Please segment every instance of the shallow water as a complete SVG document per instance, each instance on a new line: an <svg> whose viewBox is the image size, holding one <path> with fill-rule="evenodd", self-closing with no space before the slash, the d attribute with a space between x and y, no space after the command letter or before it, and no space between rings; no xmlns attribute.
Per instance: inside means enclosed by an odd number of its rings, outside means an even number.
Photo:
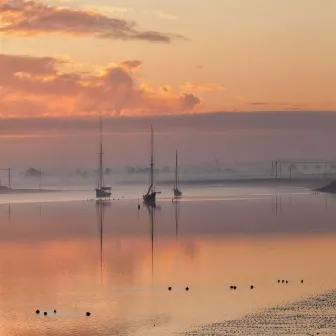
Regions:
<svg viewBox="0 0 336 336"><path fill-rule="evenodd" d="M309 296L324 293L334 288L336 273L333 267L336 242L336 198L322 195L312 195L308 190L291 188L236 188L226 189L209 187L205 189L188 189L180 202L172 203L170 197L162 197L155 209L143 207L138 212L136 192L130 190L120 195L120 199L104 206L85 200L93 195L85 192L56 194L25 196L24 203L19 195L11 195L11 205L1 204L0 209L0 335L169 335L194 329L201 325L240 319L247 314L262 312L265 308L296 301ZM36 315L35 309L48 312L48 316ZM287 284L278 284L278 280L288 280ZM238 290L230 290L230 285L236 285ZM89 317L84 316L87 311L93 314ZM2 204L7 200L2 196ZM79 201L64 202L72 199Z"/></svg>

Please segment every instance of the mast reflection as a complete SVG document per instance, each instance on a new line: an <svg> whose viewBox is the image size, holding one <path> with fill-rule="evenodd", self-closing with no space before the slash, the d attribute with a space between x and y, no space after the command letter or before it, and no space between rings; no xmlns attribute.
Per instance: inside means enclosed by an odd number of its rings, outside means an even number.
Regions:
<svg viewBox="0 0 336 336"><path fill-rule="evenodd" d="M100 269L101 281L102 283L103 269L103 237L104 219L106 208L111 207L111 203L107 201L101 200L97 200L96 203L96 210L98 229L99 233L100 247Z"/></svg>

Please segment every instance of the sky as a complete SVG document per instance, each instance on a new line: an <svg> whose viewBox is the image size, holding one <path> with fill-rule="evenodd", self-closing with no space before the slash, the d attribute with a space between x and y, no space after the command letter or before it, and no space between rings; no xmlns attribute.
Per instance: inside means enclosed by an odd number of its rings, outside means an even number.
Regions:
<svg viewBox="0 0 336 336"><path fill-rule="evenodd" d="M122 139L129 154L116 155L121 141L109 143L111 161L128 162L133 158L139 161L147 154L147 149L141 150L134 143L144 145L135 134L145 132L141 120L146 121L146 126L161 117L178 128L182 119L190 126L205 120L215 120L221 124L212 123L214 129L227 129L223 118L218 121L217 114L240 114L245 125L243 130L232 132L238 141L223 156L228 160L233 160L251 153L247 146L253 144L258 158L263 159L286 154L294 156L302 156L302 149L284 148L275 153L271 150L265 151L260 144L260 136L270 131L268 122L259 117L259 112L286 114L285 119L290 115L302 114L303 129L307 111L312 111L323 120L336 110L336 67L335 20L336 2L332 0L317 1L313 0L207 0L182 1L142 0L0 0L0 116L3 121L17 119L15 126L26 122L28 127L10 128L1 136L6 139L0 146L1 155L9 165L23 164L26 156L33 161L42 161L49 149L56 145L59 160L68 161L71 156L68 152L69 147L81 154L78 158L82 163L92 162L92 156L85 154L84 142L93 140L84 139L81 121L91 120L91 132L96 126L94 120L101 110L106 119L119 120L126 117L129 128L122 131L131 136ZM207 132L207 139L202 142L196 132L185 132L185 124L180 144L175 142L178 136L171 134L169 140L162 141L169 152L179 144L194 155L186 155L191 161L206 160L217 155L221 149L211 127ZM60 129L51 136L41 132L40 122L46 118ZM318 149L311 148L311 156L333 155L331 146L321 149L324 139L317 142ZM71 141L64 134L72 120L78 120L75 140ZM260 124L257 132L249 123L250 118L256 118ZM272 131L270 135L277 148L286 141L279 142ZM204 143L208 145L213 142L214 150L202 152ZM284 129L280 139L285 140L288 130ZM201 121L196 115L208 116ZM164 128L165 123L160 119L159 125ZM309 136L311 129L304 134Z"/></svg>

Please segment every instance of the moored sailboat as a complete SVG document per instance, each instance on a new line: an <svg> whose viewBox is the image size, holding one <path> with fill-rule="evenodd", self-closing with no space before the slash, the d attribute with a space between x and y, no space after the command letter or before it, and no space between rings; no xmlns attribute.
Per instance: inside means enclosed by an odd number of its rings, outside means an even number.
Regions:
<svg viewBox="0 0 336 336"><path fill-rule="evenodd" d="M104 186L104 180L103 159L103 154L102 133L102 118L100 114L100 130L99 149L100 149L99 156L99 161L98 180L98 184L96 190L95 188L96 194L96 198L109 198L111 195L111 187L108 187Z"/></svg>
<svg viewBox="0 0 336 336"><path fill-rule="evenodd" d="M155 188L154 177L154 143L153 128L151 125L151 150L150 169L150 181L148 190L146 194L144 195L143 196L143 201L146 203L155 203L156 201L156 194L160 194L160 192L157 192Z"/></svg>
<svg viewBox="0 0 336 336"><path fill-rule="evenodd" d="M173 191L174 195L174 197L180 197L182 196L182 192L179 189L178 171L178 158L177 149L176 151L176 155L175 172L175 178Z"/></svg>

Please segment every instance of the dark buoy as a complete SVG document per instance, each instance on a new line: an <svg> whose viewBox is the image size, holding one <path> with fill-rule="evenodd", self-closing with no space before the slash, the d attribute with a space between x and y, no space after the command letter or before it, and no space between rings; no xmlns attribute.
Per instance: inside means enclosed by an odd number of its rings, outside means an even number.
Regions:
<svg viewBox="0 0 336 336"><path fill-rule="evenodd" d="M168 287L168 290L171 291L172 289L172 287Z"/></svg>
<svg viewBox="0 0 336 336"><path fill-rule="evenodd" d="M138 204L138 210L140 210L140 204Z"/></svg>
<svg viewBox="0 0 336 336"><path fill-rule="evenodd" d="M36 314L40 314L40 311L38 310L36 310Z"/></svg>
<svg viewBox="0 0 336 336"><path fill-rule="evenodd" d="M90 312L86 312L86 316L90 316L92 314Z"/></svg>
<svg viewBox="0 0 336 336"><path fill-rule="evenodd" d="M301 283L303 283L303 280L301 280Z"/></svg>
<svg viewBox="0 0 336 336"><path fill-rule="evenodd" d="M230 286L230 289L233 289L233 286Z"/></svg>
<svg viewBox="0 0 336 336"><path fill-rule="evenodd" d="M282 284L283 283L286 281L282 280Z"/></svg>
<svg viewBox="0 0 336 336"><path fill-rule="evenodd" d="M58 311L54 310L54 314L58 313L56 312Z"/></svg>
<svg viewBox="0 0 336 336"><path fill-rule="evenodd" d="M279 283L282 281L278 280L278 284Z"/></svg>
<svg viewBox="0 0 336 336"><path fill-rule="evenodd" d="M47 316L47 312L44 312L44 316Z"/></svg>
<svg viewBox="0 0 336 336"><path fill-rule="evenodd" d="M235 286L232 288L235 290L238 288Z"/></svg>
<svg viewBox="0 0 336 336"><path fill-rule="evenodd" d="M286 284L288 284L288 281L286 279Z"/></svg>
<svg viewBox="0 0 336 336"><path fill-rule="evenodd" d="M254 289L254 286L252 285L251 284L250 289Z"/></svg>
<svg viewBox="0 0 336 336"><path fill-rule="evenodd" d="M189 287L186 287L185 290L188 291L189 291Z"/></svg>

